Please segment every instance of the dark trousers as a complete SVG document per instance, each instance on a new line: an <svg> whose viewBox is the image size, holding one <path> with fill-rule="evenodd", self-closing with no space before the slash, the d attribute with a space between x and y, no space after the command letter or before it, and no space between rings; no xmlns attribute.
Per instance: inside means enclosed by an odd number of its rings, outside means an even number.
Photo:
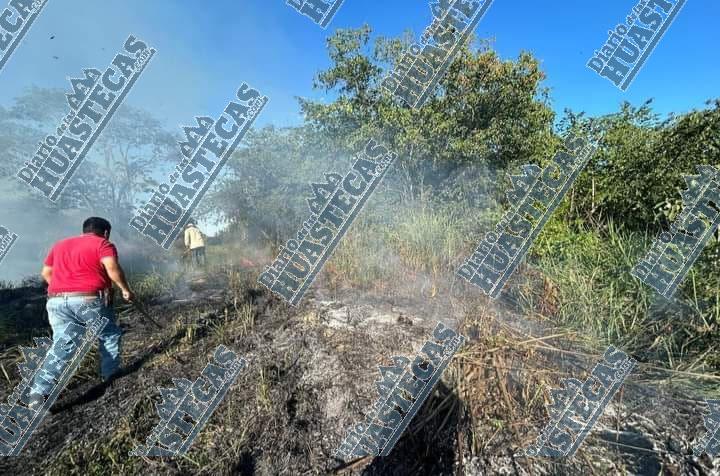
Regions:
<svg viewBox="0 0 720 476"><path fill-rule="evenodd" d="M199 247L191 250L191 260L194 266L198 266L205 265L205 247Z"/></svg>

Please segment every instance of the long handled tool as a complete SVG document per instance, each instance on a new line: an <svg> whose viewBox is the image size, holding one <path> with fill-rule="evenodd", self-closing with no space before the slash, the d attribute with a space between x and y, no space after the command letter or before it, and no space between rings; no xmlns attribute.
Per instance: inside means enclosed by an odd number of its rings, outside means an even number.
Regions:
<svg viewBox="0 0 720 476"><path fill-rule="evenodd" d="M143 305L136 299L132 301L132 303L136 310L141 313L144 318L152 323L157 327L162 330L162 327L158 322L153 319L145 309Z"/></svg>

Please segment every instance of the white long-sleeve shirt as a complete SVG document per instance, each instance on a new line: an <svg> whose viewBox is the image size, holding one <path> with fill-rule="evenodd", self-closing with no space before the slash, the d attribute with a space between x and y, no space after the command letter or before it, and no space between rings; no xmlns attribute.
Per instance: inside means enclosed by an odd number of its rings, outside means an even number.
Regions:
<svg viewBox="0 0 720 476"><path fill-rule="evenodd" d="M184 235L184 242L186 247L193 249L204 247L205 243L202 235L200 231L194 226L186 228Z"/></svg>

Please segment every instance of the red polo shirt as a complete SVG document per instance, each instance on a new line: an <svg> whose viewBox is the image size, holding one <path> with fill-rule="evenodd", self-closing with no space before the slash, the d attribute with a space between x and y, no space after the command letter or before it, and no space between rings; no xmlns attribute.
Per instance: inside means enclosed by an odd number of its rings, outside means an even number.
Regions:
<svg viewBox="0 0 720 476"><path fill-rule="evenodd" d="M105 289L110 288L112 284L103 265L100 260L106 257L117 257L117 251L114 245L104 238L91 233L87 233L80 236L68 238L58 242L53 246L44 262L46 266L52 267L51 283L48 289L48 293L77 292L84 292L93 293Z"/></svg>

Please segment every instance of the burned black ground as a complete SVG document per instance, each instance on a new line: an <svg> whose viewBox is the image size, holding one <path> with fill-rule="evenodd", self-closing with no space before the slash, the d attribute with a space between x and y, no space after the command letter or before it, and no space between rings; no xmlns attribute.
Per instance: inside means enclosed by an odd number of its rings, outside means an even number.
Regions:
<svg viewBox="0 0 720 476"><path fill-rule="evenodd" d="M516 457L520 448L530 444L548 421L546 407L549 386L557 386L561 377L584 378L600 357L561 337L551 338L553 330L530 324L480 298L439 300L420 307L398 297L315 291L297 308L292 308L261 291L252 280L256 270L230 269L193 278L177 295L167 294L148 304L152 315L165 327L160 332L132 311L121 313L121 325L125 330L124 371L109 387L100 386L96 375L97 355L89 356L18 458L0 458L2 474L238 474L242 475L349 474L385 475L526 474L715 474L708 457L692 457L689 444L704 431L701 421L702 402L669 385L666 377L641 362L574 458L555 463L547 459ZM389 456L343 463L331 455L349 427L360 421L376 396L374 382L379 364L387 364L393 355L414 356L439 319L459 329L469 339ZM169 386L173 377L196 378L221 342L249 361L247 367L185 457L174 459L129 457L128 453L147 436L158 419L153 405L159 398L158 386ZM1 388L3 399L19 379L12 364L19 359L16 350L7 350L2 362L10 377ZM32 292L22 288L20 299L41 303L42 287Z"/></svg>

